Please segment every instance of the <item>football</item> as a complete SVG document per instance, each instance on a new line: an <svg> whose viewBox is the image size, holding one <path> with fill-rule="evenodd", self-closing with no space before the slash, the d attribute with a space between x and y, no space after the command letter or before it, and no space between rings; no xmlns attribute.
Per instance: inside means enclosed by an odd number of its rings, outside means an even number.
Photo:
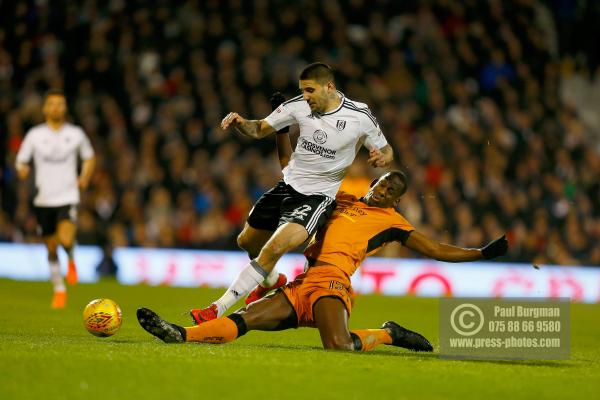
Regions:
<svg viewBox="0 0 600 400"><path fill-rule="evenodd" d="M121 308L113 300L107 299L95 299L86 305L83 312L83 319L85 328L92 334L99 337L106 337L114 335L118 331L121 326L122 318Z"/></svg>

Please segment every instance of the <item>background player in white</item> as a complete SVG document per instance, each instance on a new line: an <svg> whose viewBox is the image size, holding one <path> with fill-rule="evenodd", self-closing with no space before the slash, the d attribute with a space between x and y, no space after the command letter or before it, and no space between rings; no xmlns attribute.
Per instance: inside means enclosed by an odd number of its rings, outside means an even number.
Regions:
<svg viewBox="0 0 600 400"><path fill-rule="evenodd" d="M17 155L16 167L19 178L26 179L30 171L29 163L33 160L37 193L33 202L39 229L47 248L51 280L54 287L54 295L51 304L52 308L63 308L66 304L66 290L61 273L57 253L59 243L68 254L67 282L74 285L77 281L77 274L73 256L73 250L76 233L77 206L80 199L80 190L84 190L88 187L95 165L94 152L89 140L81 128L66 122L67 104L65 96L61 91L51 90L45 96L43 106L45 122L30 129L27 133ZM82 159L81 173L77 176L78 156Z"/></svg>
<svg viewBox="0 0 600 400"><path fill-rule="evenodd" d="M302 70L299 79L299 87L302 94L282 104L263 120L248 120L233 112L228 114L221 123L222 130L233 126L243 135L256 139L264 138L287 126L298 123L300 131L295 151L283 172L283 180L259 199L252 210L244 228L238 237L238 245L249 253L251 261L240 273L221 298L205 309L194 309L190 312L197 324L220 316L239 299L261 282L265 286L284 283L273 268L282 255L302 244L326 222L335 207L335 196L348 168L362 145L369 142L370 157L368 161L373 167L387 167L393 159L393 153L375 119L366 105L349 99L336 89L332 69L324 63L312 63Z"/></svg>

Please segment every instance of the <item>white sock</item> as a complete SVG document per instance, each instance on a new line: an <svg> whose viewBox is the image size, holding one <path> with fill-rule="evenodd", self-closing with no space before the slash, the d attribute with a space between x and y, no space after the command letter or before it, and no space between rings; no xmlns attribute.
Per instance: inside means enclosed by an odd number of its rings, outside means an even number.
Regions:
<svg viewBox="0 0 600 400"><path fill-rule="evenodd" d="M277 281L279 277L279 272L275 269L273 269L262 283L260 283L260 286L267 288L272 287Z"/></svg>
<svg viewBox="0 0 600 400"><path fill-rule="evenodd" d="M264 281L268 274L256 261L252 260L239 274L221 298L214 302L218 307L217 316L221 316L233 305L241 298L248 294L257 284Z"/></svg>
<svg viewBox="0 0 600 400"><path fill-rule="evenodd" d="M60 269L60 263L57 261L49 261L50 271L50 279L52 283L54 288L54 292L65 292L66 290L63 278Z"/></svg>

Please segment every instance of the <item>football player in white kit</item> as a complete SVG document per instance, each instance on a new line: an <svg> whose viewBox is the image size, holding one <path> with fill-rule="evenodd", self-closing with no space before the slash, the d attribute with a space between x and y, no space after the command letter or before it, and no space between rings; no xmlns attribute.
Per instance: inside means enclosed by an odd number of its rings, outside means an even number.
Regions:
<svg viewBox="0 0 600 400"><path fill-rule="evenodd" d="M313 63L303 69L299 78L299 87L302 94L280 105L267 118L260 120L248 120L233 112L228 114L221 123L222 130L232 126L243 135L256 139L263 138L295 123L299 124L300 131L296 147L287 166L283 170L283 179L259 199L253 208L243 230L238 237L238 245L249 253L251 261L240 273L222 297L205 309L193 309L189 312L197 324L220 316L239 299L247 294L259 283L268 288L279 287L286 283L284 274L278 274L274 267L280 256L302 244L326 222L335 207L335 196L348 168L352 163L360 147L367 143L370 153L369 164L375 167L388 167L393 159L393 152L367 105L349 99L336 89L332 69L324 63Z"/></svg>
<svg viewBox="0 0 600 400"><path fill-rule="evenodd" d="M80 199L80 190L84 190L88 187L95 165L94 152L89 140L81 128L66 122L67 105L65 96L61 91L51 90L45 96L43 106L45 122L30 129L23 140L16 159L16 168L19 178L26 179L30 171L29 163L33 160L35 171L35 184L37 192L33 202L38 224L38 229L47 247L51 281L54 288L54 293L51 308L63 308L66 304L66 290L61 273L57 253L58 244L64 248L68 256L68 267L66 279L69 284L75 284L77 280L77 273L73 255L76 232L77 207ZM81 174L77 175L78 155L82 160Z"/></svg>

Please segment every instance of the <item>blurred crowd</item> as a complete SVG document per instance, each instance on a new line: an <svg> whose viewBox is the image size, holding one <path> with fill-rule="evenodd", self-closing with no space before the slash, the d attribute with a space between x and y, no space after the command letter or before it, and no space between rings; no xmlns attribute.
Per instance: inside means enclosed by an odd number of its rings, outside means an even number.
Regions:
<svg viewBox="0 0 600 400"><path fill-rule="evenodd" d="M560 98L561 77L574 68L585 68L591 80L600 79L594 37L599 38L598 9L593 1L475 0L383 1L379 0L201 1L26 1L17 0L0 5L0 147L4 163L1 176L0 241L36 241L36 223L31 208L32 182L16 182L14 159L26 130L42 121L41 104L46 88L63 88L68 96L71 120L82 126L92 141L98 157L98 168L79 210L78 243L108 246L149 246L232 250L253 202L281 177L273 137L255 142L219 128L219 122L230 110L255 119L270 114L269 95L278 89L289 98L298 94L298 71L309 62L322 61L334 66L338 88L351 98L370 104L395 152L396 164L409 175L410 187L401 204L402 212L416 227L434 239L475 248L506 232L511 243L507 261L600 266L600 162L598 140L580 117L577 108ZM381 171L366 166L366 152L360 152L343 186L360 194ZM391 246L383 253L389 256L416 256L400 246Z"/></svg>

